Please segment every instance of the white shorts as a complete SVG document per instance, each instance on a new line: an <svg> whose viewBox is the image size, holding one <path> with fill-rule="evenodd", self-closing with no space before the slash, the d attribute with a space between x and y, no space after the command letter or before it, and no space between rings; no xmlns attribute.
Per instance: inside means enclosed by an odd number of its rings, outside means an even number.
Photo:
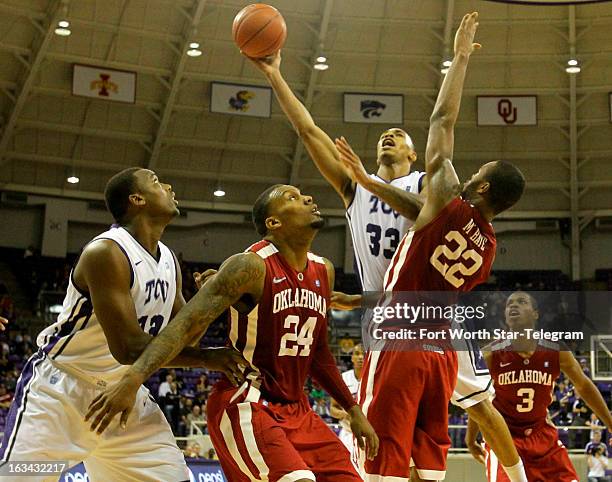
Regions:
<svg viewBox="0 0 612 482"><path fill-rule="evenodd" d="M494 398L494 390L491 377L480 348L474 343L469 343L465 341L453 341L453 346L457 352L458 360L458 372L457 381L454 392L451 398L451 402L464 410L486 399Z"/></svg>
<svg viewBox="0 0 612 482"><path fill-rule="evenodd" d="M52 364L47 357L39 352L29 359L21 374L7 420L3 441L0 447L0 467L9 461L67 462L70 467L83 461L91 482L104 481L151 481L176 482L189 480L189 472L170 428L162 412L146 388L142 386L138 391L134 408L129 417L126 429L120 429L118 415L101 436L89 430L89 424L83 420L90 403L101 390L90 382L61 370ZM20 482L57 480L58 476L28 476L19 478Z"/></svg>

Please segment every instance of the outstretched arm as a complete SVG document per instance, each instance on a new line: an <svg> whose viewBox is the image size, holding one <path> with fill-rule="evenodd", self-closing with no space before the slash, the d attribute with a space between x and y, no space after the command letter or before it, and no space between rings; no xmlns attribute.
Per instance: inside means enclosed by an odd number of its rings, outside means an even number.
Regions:
<svg viewBox="0 0 612 482"><path fill-rule="evenodd" d="M376 196L401 215L412 221L416 220L424 203L424 198L420 195L405 191L390 184L377 181L367 174L361 160L354 151L346 139L342 137L334 142L340 154L340 159L353 181L357 183Z"/></svg>
<svg viewBox="0 0 612 482"><path fill-rule="evenodd" d="M563 351L559 353L560 359L560 368L568 377L582 398L588 406L606 426L608 430L612 430L612 416L603 397L595 385L585 374L573 355L570 351Z"/></svg>
<svg viewBox="0 0 612 482"><path fill-rule="evenodd" d="M354 197L355 186L339 160L339 155L330 137L321 129L315 123L309 112L292 91L282 76L280 69L281 58L280 51L273 56L263 59L250 59L259 70L263 72L274 91L278 101L320 172L338 193L347 207Z"/></svg>
<svg viewBox="0 0 612 482"><path fill-rule="evenodd" d="M212 322L243 295L249 293L260 293L265 276L265 266L261 258L251 252L232 256L221 267L218 273L200 289L163 331L149 343L144 351L118 383L101 394L91 403L86 420L98 413L90 428L101 434L117 413L122 412L121 423L125 424L133 406L138 388L152 373L176 356L178 352L192 340L201 336Z"/></svg>
<svg viewBox="0 0 612 482"><path fill-rule="evenodd" d="M454 59L443 81L431 118L425 158L426 171L429 183L427 200L428 210L428 218L433 217L449 202L458 194L459 180L451 162L453 154L454 138L454 128L459 112L464 82L469 58L473 51L480 48L480 44L473 43L474 37L478 24L478 14L474 12L463 17L461 24L456 33L454 47Z"/></svg>

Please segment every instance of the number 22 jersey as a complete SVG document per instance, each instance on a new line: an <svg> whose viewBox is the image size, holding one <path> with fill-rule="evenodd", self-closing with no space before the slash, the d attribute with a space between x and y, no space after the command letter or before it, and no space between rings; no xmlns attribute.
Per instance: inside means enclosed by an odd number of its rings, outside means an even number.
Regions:
<svg viewBox="0 0 612 482"><path fill-rule="evenodd" d="M447 204L433 220L417 231L409 230L402 240L385 275L384 291L470 291L479 284L487 280L495 257L496 239L492 225L482 215L479 210L458 196Z"/></svg>

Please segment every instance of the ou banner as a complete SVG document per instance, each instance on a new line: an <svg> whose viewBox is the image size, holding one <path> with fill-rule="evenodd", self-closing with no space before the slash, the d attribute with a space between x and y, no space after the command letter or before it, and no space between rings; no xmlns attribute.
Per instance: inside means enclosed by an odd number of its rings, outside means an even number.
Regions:
<svg viewBox="0 0 612 482"><path fill-rule="evenodd" d="M477 112L478 118L477 122L479 126L489 126L537 125L537 96L478 96L477 101Z"/></svg>
<svg viewBox="0 0 612 482"><path fill-rule="evenodd" d="M188 462L189 476L189 482L228 482L225 477L218 462L192 461L194 462ZM65 472L59 477L58 482L91 482L83 464L81 463Z"/></svg>
<svg viewBox="0 0 612 482"><path fill-rule="evenodd" d="M344 121L351 123L369 123L392 124L403 124L403 95L399 94L380 94L358 93L344 93Z"/></svg>

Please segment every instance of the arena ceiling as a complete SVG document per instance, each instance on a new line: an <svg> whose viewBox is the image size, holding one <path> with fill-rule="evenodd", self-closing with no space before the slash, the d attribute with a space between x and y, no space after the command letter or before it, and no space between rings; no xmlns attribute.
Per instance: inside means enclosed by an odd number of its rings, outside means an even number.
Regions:
<svg viewBox="0 0 612 482"><path fill-rule="evenodd" d="M132 165L151 167L172 184L184 207L246 211L259 192L272 183L294 182L313 195L328 213L341 214L340 202L312 165L275 101L270 120L211 113L209 107L211 81L266 85L262 76L240 55L231 39L232 18L248 2L243 0L0 0L0 190L100 199L105 182L113 172ZM484 48L471 59L459 123L456 130L455 163L463 179L485 161L501 158L516 162L528 177L528 193L514 211L513 217L573 217L576 221L610 213L612 206L612 135L609 93L612 89L612 2L574 6L532 6L477 0L270 0L285 16L289 33L281 67L287 80L309 106L318 124L332 136L345 135L373 170L376 140L386 126L343 123L343 92L398 93L404 95L404 126L414 139L419 156L423 157L429 117L441 79L440 62L451 53L453 32L464 12L480 11L480 25L477 38ZM137 72L137 93L134 105L72 96L72 64L86 64ZM537 126L478 127L476 121L476 95L537 95ZM313 59L323 52L331 68L323 72L312 70ZM565 72L566 63L572 56L580 60L581 73L572 75ZM190 42L198 41L204 54L196 58L184 55ZM58 20L69 20L71 36L55 35ZM216 199L212 193L220 184L227 195ZM69 185L65 179L74 172L81 182Z"/></svg>

